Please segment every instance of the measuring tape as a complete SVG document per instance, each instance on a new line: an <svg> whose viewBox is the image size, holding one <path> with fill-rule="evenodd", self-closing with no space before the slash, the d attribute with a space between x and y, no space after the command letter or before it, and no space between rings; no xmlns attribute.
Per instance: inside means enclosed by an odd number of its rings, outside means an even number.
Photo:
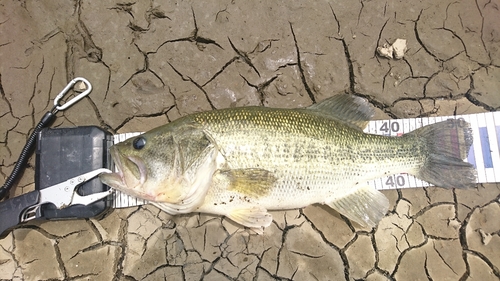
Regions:
<svg viewBox="0 0 500 281"><path fill-rule="evenodd" d="M477 183L491 183L500 182L500 112L488 112L475 114L438 117L411 118L387 120L378 120L370 121L364 132L367 133L388 136L400 136L421 127L449 119L457 119L470 123L472 129L474 142L470 149L468 158L465 160L472 164L477 170ZM369 184L379 190L426 187L431 185L408 174L395 174L367 182ZM121 208L142 205L148 203L147 201L126 195L116 190L114 201L114 208ZM114 135L114 144L138 135L141 133L126 133Z"/></svg>

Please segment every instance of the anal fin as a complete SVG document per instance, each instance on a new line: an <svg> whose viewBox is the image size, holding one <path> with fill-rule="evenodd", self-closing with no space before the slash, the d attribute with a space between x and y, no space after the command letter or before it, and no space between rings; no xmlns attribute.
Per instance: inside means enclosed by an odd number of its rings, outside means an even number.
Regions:
<svg viewBox="0 0 500 281"><path fill-rule="evenodd" d="M374 227L386 214L389 206L389 202L386 196L380 192L369 186L366 186L356 189L351 193L342 197L337 198L331 202L327 202L326 204L351 220L363 226Z"/></svg>
<svg viewBox="0 0 500 281"><path fill-rule="evenodd" d="M234 209L228 214L226 216L235 222L251 229L257 233L262 234L264 228L269 226L272 222L272 216L268 213L266 209L256 205Z"/></svg>

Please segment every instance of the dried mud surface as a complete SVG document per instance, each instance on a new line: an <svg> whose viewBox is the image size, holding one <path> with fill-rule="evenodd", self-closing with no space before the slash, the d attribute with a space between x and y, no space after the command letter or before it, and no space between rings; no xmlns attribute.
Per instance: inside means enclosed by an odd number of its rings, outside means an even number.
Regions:
<svg viewBox="0 0 500 281"><path fill-rule="evenodd" d="M463 114L493 111L500 109L500 4L499 0L427 1L154 1L123 2L109 1L6 1L0 1L0 173L3 180L10 173L29 132L52 104L54 98L69 80L79 76L86 77L94 85L91 95L58 116L54 127L97 125L114 133L144 131L194 112L237 106L258 105L277 107L296 107L309 105L340 92L347 92L367 98L377 109L377 118L395 118ZM223 218L196 214L172 217L151 206L118 209L101 219L31 222L19 227L0 240L0 280L414 280L499 280L500 273L500 185L488 184L469 190L449 190L434 188L385 191L391 202L390 212L374 230L361 228L323 206L312 206L299 210L273 213L274 223L260 236L239 228ZM403 60L391 60L377 56L375 48L398 38L407 39L408 50ZM11 196L23 194L34 189L34 158Z"/></svg>

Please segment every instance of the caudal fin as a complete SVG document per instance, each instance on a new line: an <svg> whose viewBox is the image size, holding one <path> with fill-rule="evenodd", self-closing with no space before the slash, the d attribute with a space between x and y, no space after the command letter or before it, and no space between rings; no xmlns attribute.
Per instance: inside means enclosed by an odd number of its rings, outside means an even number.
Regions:
<svg viewBox="0 0 500 281"><path fill-rule="evenodd" d="M408 134L408 136L416 136L424 141L427 153L427 158L422 168L417 172L416 176L423 180L440 187L451 188L463 188L474 187L476 183L476 169L470 164L462 160L467 158L470 147L473 141L472 131L469 124L462 119L450 119L445 121L422 127Z"/></svg>

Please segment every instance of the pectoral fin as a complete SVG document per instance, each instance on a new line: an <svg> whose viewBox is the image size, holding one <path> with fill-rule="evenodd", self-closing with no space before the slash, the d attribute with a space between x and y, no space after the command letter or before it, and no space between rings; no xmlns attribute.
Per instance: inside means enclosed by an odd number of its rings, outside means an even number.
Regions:
<svg viewBox="0 0 500 281"><path fill-rule="evenodd" d="M326 204L351 220L354 221L362 226L374 227L384 216L387 212L389 206L389 202L385 195L369 186L359 188L355 189L352 193L336 199L331 202L327 202Z"/></svg>
<svg viewBox="0 0 500 281"><path fill-rule="evenodd" d="M250 228L254 231L259 234L263 234L263 228L268 227L272 222L272 216L268 213L266 209L256 205L252 206L244 207L232 210L227 216L227 217L235 222L244 226Z"/></svg>
<svg viewBox="0 0 500 281"><path fill-rule="evenodd" d="M222 170L217 171L215 176L218 180L225 181L227 185L227 189L231 191L236 191L240 193L254 198L258 198L269 194L277 179L272 172L262 169L255 169L251 168L249 169L244 169Z"/></svg>

